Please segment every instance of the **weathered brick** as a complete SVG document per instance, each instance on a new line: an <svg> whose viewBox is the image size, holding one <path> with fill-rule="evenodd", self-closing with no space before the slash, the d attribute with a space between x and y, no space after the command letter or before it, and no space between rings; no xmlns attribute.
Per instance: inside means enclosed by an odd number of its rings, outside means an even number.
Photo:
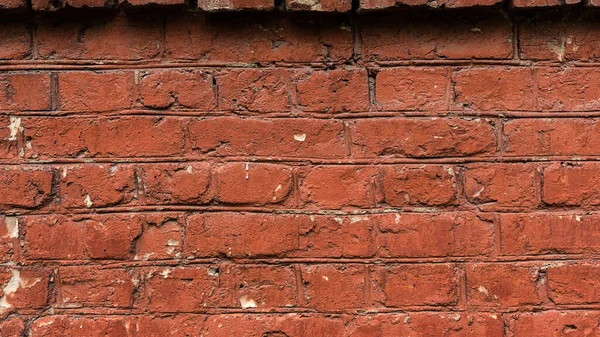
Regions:
<svg viewBox="0 0 600 337"><path fill-rule="evenodd" d="M600 302L600 294L598 291L598 280L600 277L600 265L593 263L554 263L547 266L548 291L548 295L552 302L558 304L583 304L596 303Z"/></svg>
<svg viewBox="0 0 600 337"><path fill-rule="evenodd" d="M531 214L504 214L500 215L502 252L506 255L570 254L577 254L596 253L600 251L600 223L598 215L594 214L587 215L554 213L535 213Z"/></svg>
<svg viewBox="0 0 600 337"><path fill-rule="evenodd" d="M58 271L60 279L59 292L59 305L66 308L83 307L107 307L130 308L132 305L132 295L137 284L141 279L135 272L131 272L124 269L101 269L96 267L80 266L72 266L70 267L61 267Z"/></svg>
<svg viewBox="0 0 600 337"><path fill-rule="evenodd" d="M376 103L379 108L383 110L439 110L447 108L446 95L448 83L448 70L443 68L389 68L381 70L377 75L376 80Z"/></svg>
<svg viewBox="0 0 600 337"><path fill-rule="evenodd" d="M543 200L546 204L572 206L576 205L583 206L594 206L600 204L600 188L598 185L600 181L597 173L600 168L600 164L596 163L561 164L555 163L543 169Z"/></svg>
<svg viewBox="0 0 600 337"><path fill-rule="evenodd" d="M352 8L352 2L349 0L312 0L308 1L304 0L286 0L286 9L293 11L306 11L329 12L349 12Z"/></svg>
<svg viewBox="0 0 600 337"><path fill-rule="evenodd" d="M219 156L234 156L238 155L259 156L319 157L326 158L338 158L346 156L344 125L341 121L287 118L275 119L247 119L232 117L217 117L204 119L192 120L189 125L190 145L193 151L202 154L213 154Z"/></svg>
<svg viewBox="0 0 600 337"><path fill-rule="evenodd" d="M241 70L235 69L222 72L216 74L215 78L219 94L218 101L219 109L239 111L280 112L289 111L293 89L289 72L288 70L246 69Z"/></svg>
<svg viewBox="0 0 600 337"><path fill-rule="evenodd" d="M47 269L35 267L11 268L3 266L0 270L0 285L2 285L2 289L0 289L0 297L2 305L2 309L0 309L0 313L4 314L8 311L16 309L37 309L45 307L48 301L49 291L49 282L51 275L51 271Z"/></svg>
<svg viewBox="0 0 600 337"><path fill-rule="evenodd" d="M324 71L301 71L295 74L296 80L298 103L301 109L308 111L325 112L359 112L367 110L369 101L368 94L368 81L366 69L339 69Z"/></svg>
<svg viewBox="0 0 600 337"><path fill-rule="evenodd" d="M0 26L0 59L23 59L29 56L32 50L32 41L30 33L26 24L17 22L3 22ZM13 4L18 6L20 1L11 2L11 6Z"/></svg>
<svg viewBox="0 0 600 337"><path fill-rule="evenodd" d="M600 70L592 68L549 68L539 70L538 81L538 97L537 99L539 108L543 110L560 111L568 111L597 110L600 106Z"/></svg>
<svg viewBox="0 0 600 337"><path fill-rule="evenodd" d="M516 8L525 8L546 7L572 5L581 3L581 0L567 0L563 1L557 0L512 0L512 5Z"/></svg>
<svg viewBox="0 0 600 337"><path fill-rule="evenodd" d="M119 15L107 17L100 16L96 19L79 19L48 21L38 25L36 38L39 57L43 59L56 60L138 60L151 59L158 56L163 49L161 26L156 24L160 18L152 15L138 16ZM104 6L107 2L98 0L66 0L69 5L78 4L83 5L87 2L94 5ZM35 2L39 1L43 5L57 2L46 0L35 0L33 5L35 9Z"/></svg>
<svg viewBox="0 0 600 337"><path fill-rule="evenodd" d="M511 21L499 16L482 16L463 21L449 19L449 17L438 17L434 19L426 14L413 14L409 17L399 21L397 16L391 13L388 15L379 15L361 20L361 29L363 45L363 56L370 61L387 61L417 59L507 59L513 56ZM361 0L361 9L367 6L392 5L395 0ZM453 4L457 7L462 3L470 2L470 0L446 0L427 3L445 4L448 6ZM493 3L497 0L481 0L487 3ZM416 0L422 3L426 1Z"/></svg>
<svg viewBox="0 0 600 337"><path fill-rule="evenodd" d="M209 188L211 181L211 166L207 163L200 162L200 163L162 164L151 164L139 166L138 177L140 177L143 187L144 204L200 204L209 202L212 197Z"/></svg>
<svg viewBox="0 0 600 337"><path fill-rule="evenodd" d="M495 243L494 233L495 229L492 221L469 213L440 213L428 214L412 213L381 215L376 218L378 223L377 245L379 256L392 258L405 257L434 257L457 256L481 256L490 255L493 251Z"/></svg>
<svg viewBox="0 0 600 337"><path fill-rule="evenodd" d="M301 267L302 282L303 282L305 302L308 307L322 311L358 308L368 305L364 297L365 281L365 271L363 266L357 265L336 265L329 264L325 265L313 265Z"/></svg>
<svg viewBox="0 0 600 337"><path fill-rule="evenodd" d="M3 319L0 323L0 336L18 336L24 334L25 328L25 322L19 317L15 316L15 317Z"/></svg>
<svg viewBox="0 0 600 337"><path fill-rule="evenodd" d="M25 129L25 135L31 147L26 150L26 157L31 158L41 158L70 157L74 158L89 157L140 157L181 155L184 147L184 125L186 120L178 118L131 116L127 117L105 118L56 118L34 117L22 118L22 124Z"/></svg>
<svg viewBox="0 0 600 337"><path fill-rule="evenodd" d="M534 109L534 102L533 73L532 69L524 68L508 68L497 67L493 68L469 68L452 73L452 78L454 93L454 105L458 108L469 108L479 110L530 110Z"/></svg>
<svg viewBox="0 0 600 337"><path fill-rule="evenodd" d="M174 59L195 60L210 62L308 62L343 61L352 57L352 33L350 27L339 19L329 17L314 18L309 22L301 18L285 17L263 17L258 25L252 18L238 16L233 20L219 20L209 21L206 16L181 15L168 18L166 28L166 45L167 55Z"/></svg>
<svg viewBox="0 0 600 337"><path fill-rule="evenodd" d="M596 155L600 154L600 139L595 136L600 130L600 120L596 119L578 119L574 118L552 119L537 119L527 118L525 119L516 119L505 122L503 127L504 135L503 139L505 152L511 155L533 156L556 156L567 155L571 156Z"/></svg>
<svg viewBox="0 0 600 337"><path fill-rule="evenodd" d="M388 307L396 307L420 305L450 305L455 304L458 298L458 280L457 273L454 266L449 264L439 264L435 265L405 265L383 266L371 267L371 275L373 291L373 297L376 302Z"/></svg>
<svg viewBox="0 0 600 337"><path fill-rule="evenodd" d="M536 205L537 201L536 195L538 194L535 181L536 177L536 166L529 164L522 164L481 164L468 166L464 172L464 191L469 202L479 205L486 208L493 207L532 207Z"/></svg>
<svg viewBox="0 0 600 337"><path fill-rule="evenodd" d="M512 327L512 333L516 336L545 337L559 337L571 335L575 336L580 332L584 334L589 333L593 334L598 332L598 325L597 323L600 318L600 314L596 310L578 311L561 311L549 310L551 311L533 312L534 313L524 312L514 316L510 323Z"/></svg>
<svg viewBox="0 0 600 337"><path fill-rule="evenodd" d="M467 297L470 305L481 306L504 307L514 307L526 305L536 305L541 303L541 298L536 287L539 275L539 267L534 265L512 264L475 264L466 266L467 280Z"/></svg>
<svg viewBox="0 0 600 337"><path fill-rule="evenodd" d="M216 201L227 204L245 204L258 205L275 204L285 202L290 195L292 187L292 172L290 167L284 165L272 164L256 164L255 163L232 163L224 165L215 169L216 179Z"/></svg>
<svg viewBox="0 0 600 337"><path fill-rule="evenodd" d="M149 107L162 109L174 107L191 108L206 110L210 110L214 108L216 103L211 74L205 71L189 69L187 70L169 70L147 71L141 74L139 81L140 96L144 105Z"/></svg>
<svg viewBox="0 0 600 337"><path fill-rule="evenodd" d="M44 0L32 0L31 5L32 9L38 11L54 11L67 8L75 8L79 9L84 8L115 8L117 4L117 1L91 0L60 0L56 1Z"/></svg>
<svg viewBox="0 0 600 337"><path fill-rule="evenodd" d="M142 234L135 239L135 253L134 260L155 260L172 258L181 256L182 244L184 228L184 221L181 214L167 213L149 213L140 215L142 228Z"/></svg>
<svg viewBox="0 0 600 337"><path fill-rule="evenodd" d="M0 263L8 262L12 260L15 253L20 247L19 240L19 222L17 217L13 216L0 216Z"/></svg>
<svg viewBox="0 0 600 337"><path fill-rule="evenodd" d="M455 118L425 119L395 118L393 119L369 119L359 120L351 124L352 142L353 155L359 157L375 157L382 156L405 157L432 157L486 155L496 152L496 138L494 134L494 125L492 121L483 119L459 119Z"/></svg>
<svg viewBox="0 0 600 337"><path fill-rule="evenodd" d="M376 193L373 186L375 178L379 171L377 168L368 166L367 167L355 166L317 166L307 171L300 180L300 189L301 201L309 207L313 206L324 208L363 207L374 206L375 198L377 198Z"/></svg>
<svg viewBox="0 0 600 337"><path fill-rule="evenodd" d="M227 11L259 10L274 10L274 2L267 0L199 0L197 4L201 10L210 12Z"/></svg>
<svg viewBox="0 0 600 337"><path fill-rule="evenodd" d="M456 180L454 168L450 166L438 166L426 165L421 167L403 166L394 166L386 167L383 171L383 177L382 181L383 185L384 201L391 206L433 206L450 205L455 204L457 200L456 185Z"/></svg>
<svg viewBox="0 0 600 337"><path fill-rule="evenodd" d="M61 168L60 191L60 195L63 205L70 208L99 207L104 207L128 204L133 202L136 197L135 192L135 177L133 167L126 165L81 165L77 166L66 166Z"/></svg>
<svg viewBox="0 0 600 337"><path fill-rule="evenodd" d="M45 170L21 169L16 169L6 167L0 171L0 208L4 209L13 207L20 208L35 208L40 206L49 201L52 197L52 188L53 172Z"/></svg>
<svg viewBox="0 0 600 337"><path fill-rule="evenodd" d="M135 331L136 325L134 316L114 315L91 316L83 315L75 315L71 316L65 315L47 315L34 320L30 330L30 336L35 337L41 336L48 337L80 337L83 331L87 336L94 337L137 337Z"/></svg>
<svg viewBox="0 0 600 337"><path fill-rule="evenodd" d="M0 109L5 110L49 110L51 106L50 90L50 73L44 73L28 72L30 73L11 73L0 76L0 94L2 97L0 100Z"/></svg>
<svg viewBox="0 0 600 337"><path fill-rule="evenodd" d="M132 105L132 97L134 80L132 72L67 72L58 74L58 80L60 108L64 110L91 111L109 111L130 108Z"/></svg>

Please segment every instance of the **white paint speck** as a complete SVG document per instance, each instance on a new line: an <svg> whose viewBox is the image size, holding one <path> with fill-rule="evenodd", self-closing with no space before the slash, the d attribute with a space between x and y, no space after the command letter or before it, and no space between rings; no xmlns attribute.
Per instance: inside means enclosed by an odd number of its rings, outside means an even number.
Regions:
<svg viewBox="0 0 600 337"><path fill-rule="evenodd" d="M10 238L18 238L19 234L18 223L18 218L16 217L6 217L5 219L6 229L7 227L7 232Z"/></svg>
<svg viewBox="0 0 600 337"><path fill-rule="evenodd" d="M257 304L253 299L246 295L244 295L238 300L240 300L240 304L243 309L250 308L256 308L257 306Z"/></svg>
<svg viewBox="0 0 600 337"><path fill-rule="evenodd" d="M19 131L23 131L24 129L21 124L21 118L12 116L9 118L10 122L8 127L10 131L10 135L7 139L10 141L14 141L17 139L17 135Z"/></svg>
<svg viewBox="0 0 600 337"><path fill-rule="evenodd" d="M90 197L87 193L85 199L84 197L84 202L87 207L89 208L93 206L93 202L92 202Z"/></svg>
<svg viewBox="0 0 600 337"><path fill-rule="evenodd" d="M306 134L295 134L294 137L295 140L300 142L304 142L306 138Z"/></svg>

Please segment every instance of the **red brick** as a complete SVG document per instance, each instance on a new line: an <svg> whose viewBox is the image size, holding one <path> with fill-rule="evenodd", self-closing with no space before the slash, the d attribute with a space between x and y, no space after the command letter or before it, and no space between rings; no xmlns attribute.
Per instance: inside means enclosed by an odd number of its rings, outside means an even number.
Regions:
<svg viewBox="0 0 600 337"><path fill-rule="evenodd" d="M365 271L363 266L357 265L329 265L318 265L302 266L301 271L304 290L304 299L307 307L321 311L345 309L360 308L369 305L364 297L365 281Z"/></svg>
<svg viewBox="0 0 600 337"><path fill-rule="evenodd" d="M600 108L600 70L592 68L583 68L579 69L573 68L549 68L539 70L538 87L538 105L540 109L555 111L571 111L596 110Z"/></svg>
<svg viewBox="0 0 600 337"><path fill-rule="evenodd" d="M144 60L158 57L163 48L162 26L156 24L158 17L150 15L132 17L127 15L119 14L108 19L101 16L96 19L50 21L42 23L37 26L36 38L39 57L43 59L92 60ZM82 5L88 1L96 5L104 6L106 2L98 0L68 0L70 5L78 3ZM45 3L49 0L40 0Z"/></svg>
<svg viewBox="0 0 600 337"><path fill-rule="evenodd" d="M226 336L261 337L271 336L275 337L284 336L294 337L309 336L317 336L340 337L344 337L344 322L339 316L333 317L322 315L310 315L291 313L286 314L253 315L243 314L236 314L214 315L207 317L203 336L209 337Z"/></svg>
<svg viewBox="0 0 600 337"><path fill-rule="evenodd" d="M301 201L308 206L314 206L322 208L365 207L374 206L376 195L373 187L375 177L379 172L375 167L353 166L317 166L307 171L301 179L300 186Z"/></svg>
<svg viewBox="0 0 600 337"><path fill-rule="evenodd" d="M25 328L25 322L20 317L16 316L11 318L4 319L0 324L0 336L20 336L24 334Z"/></svg>
<svg viewBox="0 0 600 337"><path fill-rule="evenodd" d="M0 116L0 125L9 126L0 128L0 157L6 159L10 159L18 157L19 155L23 155L24 150L21 152L17 145L22 144L23 134L23 129L21 126L21 118L12 116Z"/></svg>
<svg viewBox="0 0 600 337"><path fill-rule="evenodd" d="M470 305L480 306L505 307L514 307L528 305L536 305L541 303L541 299L536 286L536 282L539 276L539 268L533 265L511 264L475 264L467 266L467 297Z"/></svg>
<svg viewBox="0 0 600 337"><path fill-rule="evenodd" d="M25 170L10 169L6 167L0 171L0 208L4 209L13 207L20 208L35 208L40 206L49 201L52 197L52 187L53 173L49 171L35 170L30 169Z"/></svg>
<svg viewBox="0 0 600 337"><path fill-rule="evenodd" d="M200 204L209 202L211 198L209 189L211 178L211 168L209 163L199 163L162 164L142 165L138 171L143 187L144 202L147 204Z"/></svg>
<svg viewBox="0 0 600 337"><path fill-rule="evenodd" d="M297 287L295 270L293 266L222 266L218 272L228 276L222 276L223 278L228 277L234 279L234 286L237 290L236 307L238 306L244 309L259 308L290 307L296 306L297 298Z"/></svg>
<svg viewBox="0 0 600 337"><path fill-rule="evenodd" d="M13 256L20 246L19 241L19 221L17 217L13 216L0 216L0 263L4 263L13 260Z"/></svg>
<svg viewBox="0 0 600 337"><path fill-rule="evenodd" d="M29 56L32 50L32 42L31 35L27 26L25 23L17 22L5 22L0 25L0 59L23 59ZM14 6L18 6L21 4L20 0L15 0L10 2L10 7Z"/></svg>
<svg viewBox="0 0 600 337"><path fill-rule="evenodd" d="M0 109L5 110L49 110L51 105L50 100L50 75L47 73L11 73L0 76L0 95L5 98L0 99Z"/></svg>
<svg viewBox="0 0 600 337"><path fill-rule="evenodd" d="M433 206L450 205L455 204L457 200L456 189L456 180L454 168L450 166L431 166L425 165L420 167L402 166L393 166L384 168L383 185L384 201L391 206Z"/></svg>
<svg viewBox="0 0 600 337"><path fill-rule="evenodd" d="M63 206L71 208L100 207L105 207L129 204L136 198L135 191L135 175L132 167L127 165L80 165L78 166L69 166L63 167L61 173L60 194Z"/></svg>
<svg viewBox="0 0 600 337"><path fill-rule="evenodd" d="M358 316L346 326L346 336L353 337L392 336L423 337L432 337L449 336L460 337L475 336L498 337L503 336L503 322L500 314L448 312L432 313L411 312L410 313L379 314L366 316L362 315Z"/></svg>
<svg viewBox="0 0 600 337"><path fill-rule="evenodd" d="M535 173L536 167L529 164L519 164L481 164L468 166L464 172L464 191L469 202L486 208L493 207L532 207L536 205L536 197L537 193L535 181Z"/></svg>
<svg viewBox="0 0 600 337"><path fill-rule="evenodd" d="M132 295L136 286L139 281L139 276L124 269L101 269L97 267L79 266L72 267L60 267L59 272L60 281L59 290L59 306L67 308L82 307L88 308L93 307L109 307L130 308L132 305Z"/></svg>
<svg viewBox="0 0 600 337"><path fill-rule="evenodd" d="M377 246L380 256L392 258L411 257L477 256L483 256L490 255L493 251L495 243L494 232L494 224L490 220L468 213L438 213L431 214L409 213L377 216L379 233L377 237Z"/></svg>
<svg viewBox="0 0 600 337"><path fill-rule="evenodd" d="M534 95L532 70L527 68L505 68L498 67L494 68L469 68L452 73L452 78L454 89L454 103L457 108L469 108L479 110L531 110L535 107L533 99Z"/></svg>
<svg viewBox="0 0 600 337"><path fill-rule="evenodd" d="M133 74L129 72L106 72L102 73L92 72L68 72L64 73L59 73L58 78L60 109L70 111L70 110L85 111L109 111L130 108L132 104L133 80Z"/></svg>
<svg viewBox="0 0 600 337"><path fill-rule="evenodd" d="M353 155L359 157L375 157L382 156L405 157L444 157L482 155L493 154L496 150L496 140L493 121L482 119L461 119L455 118L433 119L423 119L395 118L393 119L361 119L351 124Z"/></svg>
<svg viewBox="0 0 600 337"><path fill-rule="evenodd" d="M499 0L447 0L437 1L415 0L360 0L360 6L361 10L380 10L398 6L427 6L433 8L445 9L481 6L494 6L503 2Z"/></svg>
<svg viewBox="0 0 600 337"><path fill-rule="evenodd" d="M215 107L216 103L211 74L201 70L188 69L186 70L169 70L149 71L145 72L140 76L139 83L140 96L144 105L149 107L162 109L174 107L191 108L210 110Z"/></svg>
<svg viewBox="0 0 600 337"><path fill-rule="evenodd" d="M512 0L512 5L517 8L525 8L546 7L557 6L572 5L581 3L581 0L568 0L564 1L556 0Z"/></svg>
<svg viewBox="0 0 600 337"><path fill-rule="evenodd" d="M536 60L545 60L562 62L565 61L597 61L600 54L599 41L600 43L600 34L594 21L583 18L580 20L570 20L566 21L554 19L543 19L527 20L521 23L519 29L519 41L520 57L523 59ZM579 0L569 0L564 3L579 3ZM559 4L554 0L545 0L546 3Z"/></svg>
<svg viewBox="0 0 600 337"><path fill-rule="evenodd" d="M32 147L26 151L27 158L71 157L75 158L88 157L131 157L174 156L181 155L184 147L184 128L185 120L179 118L149 117L134 116L134 117L100 118L55 118L33 117L22 119L22 124L25 129L25 134Z"/></svg>
<svg viewBox="0 0 600 337"><path fill-rule="evenodd" d="M504 133L504 144L505 152L512 155L546 155L550 156L571 155L577 156L590 155L596 155L600 153L600 139L594 136L600 132L600 120L596 119L586 119L564 118L562 119L516 119L505 122L503 127Z"/></svg>
<svg viewBox="0 0 600 337"><path fill-rule="evenodd" d="M93 337L137 337L134 317L121 315L111 316L112 315L93 316L77 315L73 316L61 315L47 315L39 318L34 321L30 329L30 336L35 337L41 336L48 337L81 337L83 332L86 336Z"/></svg>
<svg viewBox="0 0 600 337"><path fill-rule="evenodd" d="M376 217L364 216L337 217L331 216L288 215L284 214L273 215L269 214L208 213L200 215L192 215L188 219L184 252L184 257L211 257L226 256L234 258L279 257L367 257L374 255L373 248L374 244L371 238ZM256 241L256 237L262 238Z"/></svg>
<svg viewBox="0 0 600 337"><path fill-rule="evenodd" d="M582 206L591 206L600 205L600 199L599 190L600 178L598 175L600 168L600 164L594 163L560 164L556 163L543 169L543 200L547 205Z"/></svg>
<svg viewBox="0 0 600 337"><path fill-rule="evenodd" d="M169 336L178 337L201 336L205 324L205 320L209 320L212 317L220 317L223 315L210 316L206 316L194 314L181 314L177 315L162 316L160 315L154 316L140 316L137 320L136 333L137 331L137 337L156 337Z"/></svg>
<svg viewBox="0 0 600 337"><path fill-rule="evenodd" d="M23 0L4 0L0 5L0 9L6 10L6 9L10 10L17 9L22 10L20 9L25 9L27 6L27 2Z"/></svg>
<svg viewBox="0 0 600 337"><path fill-rule="evenodd" d="M307 111L326 112L359 112L367 110L369 101L368 94L368 81L366 69L339 69L324 71L301 71L296 74L298 104L300 108Z"/></svg>
<svg viewBox="0 0 600 337"><path fill-rule="evenodd" d="M259 10L274 10L274 1L266 0L198 0L198 6L201 10L210 12L225 11Z"/></svg>
<svg viewBox="0 0 600 337"><path fill-rule="evenodd" d="M119 0L120 5L124 3L131 6L140 7L146 7L150 8L158 6L165 7L182 7L186 5L186 0Z"/></svg>
<svg viewBox="0 0 600 337"><path fill-rule="evenodd" d="M497 15L493 16L485 15L466 21L462 21L439 17L434 19L426 14L411 14L411 18L404 18L400 24L395 14L391 13L387 16L383 15L361 18L361 27L363 46L363 54L366 60L373 61L388 61L414 59L507 59L512 57L513 52L512 41L512 29L510 20ZM361 8L377 6L390 6L396 2L392 0L361 0ZM473 0L445 0L434 2L427 2L459 7ZM492 3L498 0L483 0L480 2ZM416 0L421 3L425 1Z"/></svg>
<svg viewBox="0 0 600 337"><path fill-rule="evenodd" d="M548 295L550 300L558 305L565 304L581 304L596 303L600 302L600 293L598 290L598 284L600 276L600 265L589 263L550 263L547 269L548 287Z"/></svg>
<svg viewBox="0 0 600 337"><path fill-rule="evenodd" d="M167 55L174 59L200 60L206 62L242 62L246 63L261 62L308 62L341 61L350 59L352 55L352 30L343 24L342 19L328 17L312 18L310 22L302 18L284 17L262 17L259 25L249 17L245 18L237 16L233 19L208 21L206 16L172 16L167 20L166 33L166 43Z"/></svg>
<svg viewBox="0 0 600 337"><path fill-rule="evenodd" d="M131 249L135 238L141 234L141 224L138 217L131 215L115 215L77 218L69 219L64 216L43 216L20 217L19 220L23 222L26 231L24 247L24 255L29 259L55 260L60 259L126 259L131 257Z"/></svg>
<svg viewBox="0 0 600 337"><path fill-rule="evenodd" d="M149 213L140 215L142 226L142 235L137 237L135 243L135 253L134 260L148 260L167 259L175 257L180 257L182 248L182 240L184 229L184 222L180 214L164 213Z"/></svg>
<svg viewBox="0 0 600 337"><path fill-rule="evenodd" d="M311 221L308 216L292 215L249 214L239 213L204 213L206 214L191 215L187 222L184 256L203 257L212 257L225 256L238 258L249 257L274 256L282 256L299 248L299 238L300 228L311 226Z"/></svg>
<svg viewBox="0 0 600 337"><path fill-rule="evenodd" d="M293 90L290 75L287 70L249 69L236 69L218 73L215 77L219 95L218 100L219 109L224 110L270 112L281 112L290 110L290 104Z"/></svg>
<svg viewBox="0 0 600 337"><path fill-rule="evenodd" d="M51 271L47 269L35 268L14 268L2 267L0 270L0 284L2 287L0 290L0 302L2 305L2 313L16 309L36 309L45 307L48 301L49 291L48 287L51 275Z"/></svg>
<svg viewBox="0 0 600 337"><path fill-rule="evenodd" d="M508 255L567 254L583 254L600 252L600 220L597 214L584 215L572 214L532 213L534 214L502 214L500 218L501 232L502 253Z"/></svg>
<svg viewBox="0 0 600 337"><path fill-rule="evenodd" d="M46 0L32 0L31 6L33 10L40 11L54 11L66 8L112 8L116 7L117 3L116 1L92 0L60 0L56 1Z"/></svg>
<svg viewBox="0 0 600 337"><path fill-rule="evenodd" d="M301 0L286 0L286 9L293 11L306 11L329 12L347 12L351 11L352 7L352 2L349 0L313 0L309 1Z"/></svg>
<svg viewBox="0 0 600 337"><path fill-rule="evenodd" d="M190 144L193 151L203 154L213 154L219 156L234 156L238 155L259 156L274 156L340 158L346 155L344 127L341 121L306 119L245 119L233 117L218 117L191 121L189 126Z"/></svg>
<svg viewBox="0 0 600 337"><path fill-rule="evenodd" d="M385 110L440 110L447 107L446 96L448 81L448 70L444 68L387 68L382 70L377 74L376 81L376 100L378 108Z"/></svg>
<svg viewBox="0 0 600 337"><path fill-rule="evenodd" d="M256 164L255 163L230 163L217 168L215 171L216 175L217 187L216 198L219 202L227 204L244 204L257 205L276 204L284 202L290 195L292 187L292 175L291 168L287 166L274 164Z"/></svg>
<svg viewBox="0 0 600 337"><path fill-rule="evenodd" d="M424 305L448 305L455 304L457 300L458 288L458 283L457 274L454 266L446 264L438 264L436 265L400 265L381 267L371 267L371 275L373 290L373 296L375 301L387 307L415 306Z"/></svg>
<svg viewBox="0 0 600 337"><path fill-rule="evenodd" d="M528 313L527 312L514 315L515 319L511 321L513 336L550 337L577 336L581 332L582 336L589 335L598 334L598 322L600 315L596 310L582 311L548 311Z"/></svg>

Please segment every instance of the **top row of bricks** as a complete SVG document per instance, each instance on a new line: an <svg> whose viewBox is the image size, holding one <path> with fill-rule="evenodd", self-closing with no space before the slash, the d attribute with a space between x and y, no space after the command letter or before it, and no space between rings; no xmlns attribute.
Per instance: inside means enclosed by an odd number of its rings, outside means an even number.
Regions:
<svg viewBox="0 0 600 337"><path fill-rule="evenodd" d="M120 6L147 7L159 6L196 8L202 11L211 12L244 11L271 11L283 9L293 11L342 12L349 12L353 9L352 0L283 0L281 5L278 5L279 1L275 0L141 0L30 0L0 0L0 9L8 9L25 10L30 8L36 11L54 11L67 8L81 9L86 8L95 8L114 9ZM502 6L504 0L359 0L358 9L366 11L391 9L390 8L407 6L413 7L449 8ZM600 6L600 0L507 0L513 8L525 8L548 7L563 5L572 5L583 4L587 6Z"/></svg>

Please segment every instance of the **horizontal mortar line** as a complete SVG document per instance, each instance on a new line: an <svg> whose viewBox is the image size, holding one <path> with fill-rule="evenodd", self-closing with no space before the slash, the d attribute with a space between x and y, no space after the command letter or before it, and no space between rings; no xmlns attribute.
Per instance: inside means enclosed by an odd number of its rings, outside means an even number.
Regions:
<svg viewBox="0 0 600 337"><path fill-rule="evenodd" d="M540 268L549 263L558 263L562 264L577 263L581 264L590 263L594 264L600 262L600 252L596 255L590 254L574 254L530 255L510 256L504 255L500 256L438 257L387 258L381 257L333 258L263 258L226 258L220 257L190 258L152 260L84 260L80 259L76 260L20 259L17 266L13 261L0 264L0 267L10 268L29 267L39 267L43 268L58 267L86 267L103 269L138 268L142 269L149 268L182 268L198 266L233 266L237 265L244 266L279 265L283 266L300 265L359 265L379 267L419 264L456 264L461 265L484 264L505 264L509 263L532 264L540 264Z"/></svg>
<svg viewBox="0 0 600 337"><path fill-rule="evenodd" d="M264 120L295 119L354 120L360 120L370 118L445 118L459 118L464 117L501 119L512 118L516 119L529 118L538 118L542 119L555 118L559 119L580 118L591 118L600 117L600 110L574 111L560 111L532 110L524 111L496 110L478 111L461 109L425 110L421 111L411 110L365 111L332 113L294 109L278 112L269 112L238 110L227 109L223 110L187 109L158 109L141 108L137 109L86 111L59 111L41 110L37 111L27 110L20 111L10 110L0 110L0 116L40 117L57 118L71 118L108 119L125 116L148 117L181 117L185 118L196 117L232 117Z"/></svg>
<svg viewBox="0 0 600 337"><path fill-rule="evenodd" d="M428 164L443 165L452 165L486 163L536 163L547 164L565 162L600 162L600 154L596 156L581 156L577 155L565 156L492 156L470 157L434 157L412 158L350 158L346 157L334 158L296 157L254 156L196 156L150 157L101 157L77 158L29 159L0 159L0 165L6 166L31 167L67 165L110 164L175 164L212 163L216 164L223 163L245 163L266 164L275 163L301 167L315 165L340 166L377 166L400 165L424 165Z"/></svg>
<svg viewBox="0 0 600 337"><path fill-rule="evenodd" d="M485 204L481 205L467 203L461 205L386 207L371 207L343 209L311 209L301 205L296 208L274 204L274 205L261 207L257 206L215 205L151 205L125 206L98 208L65 208L43 209L12 209L4 210L1 214L12 216L47 216L60 215L64 216L75 215L79 217L106 214L126 214L142 212L152 213L161 212L239 212L267 214L313 215L354 216L399 213L426 214L434 214L467 212L484 215L497 214L564 214L575 215L598 214L597 206L586 207L582 206L563 207L557 206L547 206L543 209L531 207L499 207L491 208Z"/></svg>

